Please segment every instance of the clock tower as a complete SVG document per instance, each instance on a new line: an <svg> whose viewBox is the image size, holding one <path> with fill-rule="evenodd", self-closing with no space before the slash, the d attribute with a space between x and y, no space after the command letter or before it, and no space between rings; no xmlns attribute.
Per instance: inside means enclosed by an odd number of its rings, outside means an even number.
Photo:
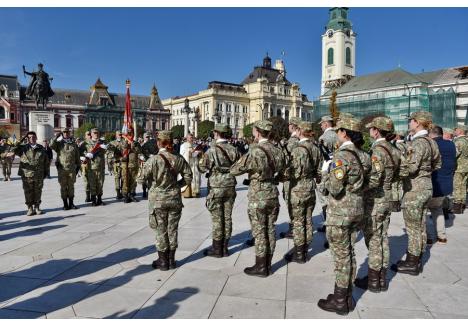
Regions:
<svg viewBox="0 0 468 326"><path fill-rule="evenodd" d="M325 28L325 32L322 36L322 72L321 95L331 89L341 86L350 79L355 76L355 41L356 33L353 32L351 23L348 19L348 8L342 7L337 7L329 9L329 20Z"/></svg>

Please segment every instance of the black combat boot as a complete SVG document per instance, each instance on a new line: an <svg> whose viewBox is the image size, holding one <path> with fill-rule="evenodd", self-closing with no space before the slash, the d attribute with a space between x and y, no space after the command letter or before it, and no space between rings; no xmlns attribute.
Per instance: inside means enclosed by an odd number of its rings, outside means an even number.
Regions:
<svg viewBox="0 0 468 326"><path fill-rule="evenodd" d="M293 238L293 227L292 223L289 223L289 228L287 232L280 232L280 238L284 238L291 239Z"/></svg>
<svg viewBox="0 0 468 326"><path fill-rule="evenodd" d="M443 212L444 218L445 220L449 220L450 218L450 210L447 208L443 208Z"/></svg>
<svg viewBox="0 0 468 326"><path fill-rule="evenodd" d="M322 207L322 214L324 221L323 225L321 227L317 228L317 231L323 233L327 232L326 231L326 225L325 225L327 214L326 215L326 210L327 206L323 206L325 207Z"/></svg>
<svg viewBox="0 0 468 326"><path fill-rule="evenodd" d="M90 199L92 207L93 206L97 206L96 195L91 195L91 199Z"/></svg>
<svg viewBox="0 0 468 326"><path fill-rule="evenodd" d="M91 198L90 197L90 192L88 191L86 191L86 197L85 202L92 202Z"/></svg>
<svg viewBox="0 0 468 326"><path fill-rule="evenodd" d="M267 254L267 263L268 275L272 275L273 274L272 267L272 262L273 254Z"/></svg>
<svg viewBox="0 0 468 326"><path fill-rule="evenodd" d="M454 203L453 206L452 212L455 214L463 214L463 204L461 203Z"/></svg>
<svg viewBox="0 0 468 326"><path fill-rule="evenodd" d="M69 210L70 208L69 206L67 197L62 197L63 203L63 210Z"/></svg>
<svg viewBox="0 0 468 326"><path fill-rule="evenodd" d="M126 203L131 203L132 201L129 194L124 194L123 198L123 202Z"/></svg>
<svg viewBox="0 0 468 326"><path fill-rule="evenodd" d="M223 256L223 240L213 240L212 243L212 247L211 249L207 249L203 252L205 256L209 256L217 258L222 258Z"/></svg>
<svg viewBox="0 0 468 326"><path fill-rule="evenodd" d="M79 209L78 207L74 205L74 197L69 197L68 199L68 203L69 209Z"/></svg>
<svg viewBox="0 0 468 326"><path fill-rule="evenodd" d="M28 205L28 207L27 216L31 216L36 214L36 213L32 205Z"/></svg>
<svg viewBox="0 0 468 326"><path fill-rule="evenodd" d="M255 245L255 239L253 236L252 238L245 241L245 245L251 247Z"/></svg>
<svg viewBox="0 0 468 326"><path fill-rule="evenodd" d="M121 189L116 189L116 193L117 193L116 199L120 200L121 198L122 200L123 196L120 190Z"/></svg>
<svg viewBox="0 0 468 326"><path fill-rule="evenodd" d="M419 257L411 254L407 252L406 256L406 260L402 260L397 263L395 269L395 265L391 267L393 268L392 269L397 271L399 273L408 274L416 276L419 274L420 270Z"/></svg>
<svg viewBox="0 0 468 326"><path fill-rule="evenodd" d="M142 197L146 199L147 197L147 186L145 185L142 186L143 190L143 194Z"/></svg>
<svg viewBox="0 0 468 326"><path fill-rule="evenodd" d="M325 249L329 249L329 242L326 240L324 243L324 247Z"/></svg>
<svg viewBox="0 0 468 326"><path fill-rule="evenodd" d="M169 267L170 269L174 269L176 268L176 264L175 255L176 250L170 250L169 253Z"/></svg>
<svg viewBox="0 0 468 326"><path fill-rule="evenodd" d="M244 269L244 273L251 276L266 277L269 275L268 268L268 260L267 256L263 257L260 257L256 256L256 261L254 266L248 267Z"/></svg>
<svg viewBox="0 0 468 326"><path fill-rule="evenodd" d="M228 257L229 255L229 239L225 239L224 241L223 250L223 255L224 257Z"/></svg>
<svg viewBox="0 0 468 326"><path fill-rule="evenodd" d="M301 264L307 263L304 255L304 246L302 245L300 246L294 246L291 251L284 256L284 259L288 262L295 262Z"/></svg>
<svg viewBox="0 0 468 326"><path fill-rule="evenodd" d="M135 195L132 194L134 193L130 194L130 196L129 196L132 202L138 202L140 201L136 199Z"/></svg>
<svg viewBox="0 0 468 326"><path fill-rule="evenodd" d="M97 201L96 206L102 205L103 207L105 204L102 200L102 195L97 195Z"/></svg>
<svg viewBox="0 0 468 326"><path fill-rule="evenodd" d="M388 283L386 277L387 269L385 268L381 268L379 277L380 289L383 293L384 292L388 290Z"/></svg>
<svg viewBox="0 0 468 326"><path fill-rule="evenodd" d="M40 204L36 204L35 207L35 211L37 215L39 215L43 214L43 212L40 208Z"/></svg>
<svg viewBox="0 0 468 326"><path fill-rule="evenodd" d="M326 299L320 299L318 302L318 306L325 311L334 312L340 315L346 315L350 312L353 305L352 302L352 295L349 294L349 288L340 288L335 284L334 294L329 295ZM349 304L351 300L351 308Z"/></svg>
<svg viewBox="0 0 468 326"><path fill-rule="evenodd" d="M158 251L158 256L159 258L157 260L153 261L152 266L155 269L159 269L163 271L167 271L169 268L169 254L166 250L166 252Z"/></svg>
<svg viewBox="0 0 468 326"><path fill-rule="evenodd" d="M374 269L369 268L368 271L368 275L362 278L356 278L354 282L354 284L358 287L362 289L367 289L372 292L376 293L380 292L380 271L372 270Z"/></svg>

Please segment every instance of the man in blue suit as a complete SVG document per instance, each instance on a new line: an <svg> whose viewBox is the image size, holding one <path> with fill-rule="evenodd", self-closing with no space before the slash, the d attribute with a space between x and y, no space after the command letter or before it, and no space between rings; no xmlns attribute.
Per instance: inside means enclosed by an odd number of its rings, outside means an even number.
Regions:
<svg viewBox="0 0 468 326"><path fill-rule="evenodd" d="M443 244L447 244L447 239L445 229L445 220L443 216L443 203L446 196L450 195L453 191L453 180L456 164L456 149L454 143L451 141L443 139L443 132L442 128L438 126L434 126L430 131L430 137L437 143L441 155L442 167L432 173L433 196L429 202L428 207L431 212L431 218L432 218L436 233L436 239L431 238L428 233L427 244L432 244L436 242Z"/></svg>

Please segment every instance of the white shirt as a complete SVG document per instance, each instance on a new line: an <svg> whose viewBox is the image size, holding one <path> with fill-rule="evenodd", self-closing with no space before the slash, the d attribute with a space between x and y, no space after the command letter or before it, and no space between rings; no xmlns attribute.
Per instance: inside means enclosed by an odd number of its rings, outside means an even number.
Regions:
<svg viewBox="0 0 468 326"><path fill-rule="evenodd" d="M309 138L303 138L298 141L301 142L309 140Z"/></svg>
<svg viewBox="0 0 468 326"><path fill-rule="evenodd" d="M329 127L327 128L322 132L324 133L330 130L333 130L333 127Z"/></svg>
<svg viewBox="0 0 468 326"><path fill-rule="evenodd" d="M226 141L228 140L221 138L217 140L216 139L216 143L228 142Z"/></svg>
<svg viewBox="0 0 468 326"><path fill-rule="evenodd" d="M266 142L269 140L267 139L264 138L260 139L258 143L260 144L261 143Z"/></svg>
<svg viewBox="0 0 468 326"><path fill-rule="evenodd" d="M412 140L416 139L415 138L424 136L428 135L428 131L424 129L422 130L421 130L416 133L412 136Z"/></svg>
<svg viewBox="0 0 468 326"><path fill-rule="evenodd" d="M346 141L339 147L341 148L348 145L353 144L352 141Z"/></svg>

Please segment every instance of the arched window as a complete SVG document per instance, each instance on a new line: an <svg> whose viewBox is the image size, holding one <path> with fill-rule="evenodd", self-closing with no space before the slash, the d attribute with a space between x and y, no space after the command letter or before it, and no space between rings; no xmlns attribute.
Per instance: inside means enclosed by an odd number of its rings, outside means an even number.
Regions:
<svg viewBox="0 0 468 326"><path fill-rule="evenodd" d="M327 64L330 65L334 64L334 52L333 48L329 48L328 51L328 59Z"/></svg>
<svg viewBox="0 0 468 326"><path fill-rule="evenodd" d="M348 47L346 47L345 60L345 61L347 65L351 65L351 49Z"/></svg>
<svg viewBox="0 0 468 326"><path fill-rule="evenodd" d="M282 117L282 114L281 109L277 109L277 116Z"/></svg>
<svg viewBox="0 0 468 326"><path fill-rule="evenodd" d="M0 106L0 119L6 119L6 109L4 107Z"/></svg>
<svg viewBox="0 0 468 326"><path fill-rule="evenodd" d="M60 128L61 126L61 118L60 114L55 114L54 117L54 127L56 128Z"/></svg>
<svg viewBox="0 0 468 326"><path fill-rule="evenodd" d="M286 110L285 113L285 121L288 122L289 122L289 110Z"/></svg>
<svg viewBox="0 0 468 326"><path fill-rule="evenodd" d="M68 128L72 128L73 126L73 116L71 115L67 115L66 118L66 127Z"/></svg>

